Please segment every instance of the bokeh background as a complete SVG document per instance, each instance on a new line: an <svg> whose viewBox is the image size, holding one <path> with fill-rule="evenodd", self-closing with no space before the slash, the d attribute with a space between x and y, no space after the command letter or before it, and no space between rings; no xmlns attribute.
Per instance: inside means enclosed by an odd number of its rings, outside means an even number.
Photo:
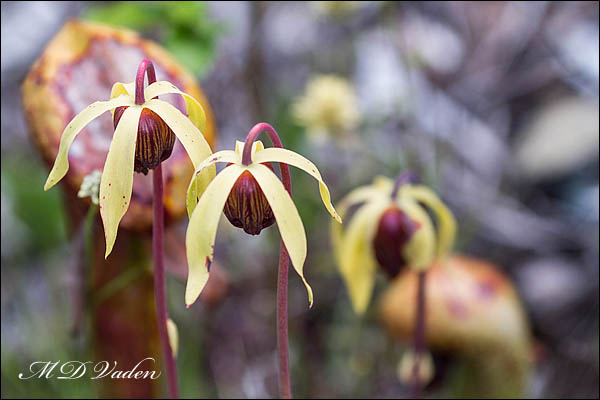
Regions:
<svg viewBox="0 0 600 400"><path fill-rule="evenodd" d="M410 167L445 200L460 222L456 250L494 262L510 277L522 299L535 338L531 356L536 368L524 395L531 397L598 397L599 203L598 168L599 16L597 2L474 3L350 2L174 2L166 3L140 2L2 2L1 7L1 117L2 397L98 397L100 388L84 379L67 384L54 380L19 381L17 372L26 372L31 360L88 359L86 333L71 335L77 308L73 299L78 271L66 222L65 206L58 190L42 192L47 170L29 136L18 91L29 68L58 29L70 18L82 18L131 28L160 43L197 76L215 114L218 131L216 150L231 148L256 122L266 121L275 126L287 146L317 163L335 201L379 174L391 177ZM186 311L183 300L184 281L174 275L169 281L169 312L180 329L180 382L183 397L276 397L275 297L278 233L272 229L251 238L222 219L216 242L216 259L223 271L224 290L210 306L201 302ZM316 183L308 176L292 170L295 199L307 230L309 251L304 271L315 292L315 306L308 311L304 287L294 273L289 274L290 345L293 389L297 397L400 397L409 395L396 376L396 366L407 345L388 336L378 321L377 298L387 283L380 275L372 304L364 317L355 316L330 252L329 216L320 203ZM437 370L450 370L425 395L449 396L462 394L470 379L447 356ZM126 290L129 277L121 278L117 290Z"/></svg>

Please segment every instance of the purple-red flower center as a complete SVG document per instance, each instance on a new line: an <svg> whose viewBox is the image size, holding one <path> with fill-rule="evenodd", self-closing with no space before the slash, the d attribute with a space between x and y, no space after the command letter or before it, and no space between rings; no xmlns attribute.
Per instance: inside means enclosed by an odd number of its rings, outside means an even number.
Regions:
<svg viewBox="0 0 600 400"><path fill-rule="evenodd" d="M409 216L397 207L391 207L382 214L378 222L377 231L373 241L374 250L377 261L384 271L392 278L398 274L406 264L405 260L402 253L404 247L408 242L413 234L419 227L418 223L409 218Z"/></svg>
<svg viewBox="0 0 600 400"><path fill-rule="evenodd" d="M249 171L244 171L239 177L235 183L229 195L224 208L224 212L229 221L236 227L241 228L247 233L253 235L258 235L262 229L269 227L275 222L275 218L271 208L261 188L256 180ZM266 166L272 170L272 166L267 163Z"/></svg>
<svg viewBox="0 0 600 400"><path fill-rule="evenodd" d="M135 172L142 173L147 176L148 170L156 168L162 162L169 158L172 152L175 141L175 136L173 132L165 122L154 112L144 107L141 113L138 129L136 144L134 168ZM114 114L114 127L116 128L124 111L127 107L117 107Z"/></svg>

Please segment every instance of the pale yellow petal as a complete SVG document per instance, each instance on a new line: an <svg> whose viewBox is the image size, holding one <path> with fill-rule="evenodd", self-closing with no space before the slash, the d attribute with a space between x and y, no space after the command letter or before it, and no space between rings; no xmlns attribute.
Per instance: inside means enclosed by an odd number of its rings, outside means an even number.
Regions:
<svg viewBox="0 0 600 400"><path fill-rule="evenodd" d="M379 189L383 191L389 192L390 195L393 189L394 183L394 181L393 180L385 176L379 175L377 175L373 180L372 186Z"/></svg>
<svg viewBox="0 0 600 400"><path fill-rule="evenodd" d="M197 179L197 175L201 173L205 169L219 162L224 162L236 164L241 164L241 158L239 154L230 150L222 151L213 154L203 161L196 169L190 181L188 188L186 200L186 205L188 213L188 217L191 217L192 213L195 208L198 201L205 189L202 185L201 180Z"/></svg>
<svg viewBox="0 0 600 400"><path fill-rule="evenodd" d="M112 86L110 98L114 98L118 97L122 95L128 95L132 103L135 101L135 82L125 83L117 82Z"/></svg>
<svg viewBox="0 0 600 400"><path fill-rule="evenodd" d="M341 273L349 292L354 311L358 314L363 314L369 304L375 280L377 262L375 258L372 241L381 215L390 204L391 200L377 200L364 205L357 210L344 233L340 236L340 245L343 249L338 262Z"/></svg>
<svg viewBox="0 0 600 400"><path fill-rule="evenodd" d="M437 250L438 258L447 254L452 250L455 238L457 226L456 221L452 213L440 199L434 191L427 187L422 185L407 185L406 188L402 188L403 192L420 202L433 211L437 220L437 225L438 239Z"/></svg>
<svg viewBox="0 0 600 400"><path fill-rule="evenodd" d="M134 159L138 124L142 109L140 106L131 106L125 110L115 130L103 170L99 193L100 211L104 226L106 242L106 258L112 250L115 241L120 220L128 209L132 191L134 167Z"/></svg>
<svg viewBox="0 0 600 400"><path fill-rule="evenodd" d="M337 223L332 220L330 226L331 245L332 247L333 255L339 270L342 272L342 260L344 249L342 246L343 227L342 224Z"/></svg>
<svg viewBox="0 0 600 400"><path fill-rule="evenodd" d="M135 102L135 82L125 83L117 82L112 86L110 98L112 99L120 96L125 95L129 96L131 103L134 104ZM111 109L111 118L115 117L114 116L114 109Z"/></svg>
<svg viewBox="0 0 600 400"><path fill-rule="evenodd" d="M287 164L301 169L306 172L317 180L319 184L320 194L324 205L335 220L340 223L343 222L331 203L331 197L329 191L320 174L316 166L310 161L301 155L289 150L280 148L268 148L257 152L253 156L253 163L278 162Z"/></svg>
<svg viewBox="0 0 600 400"><path fill-rule="evenodd" d="M235 149L234 151L239 154L240 158L242 155L242 151L244 147L244 142L236 140Z"/></svg>
<svg viewBox="0 0 600 400"><path fill-rule="evenodd" d="M188 264L188 277L185 295L185 302L188 307L195 302L208 280L209 268L213 258L214 243L219 220L225 203L233 185L239 176L246 169L237 165L232 165L223 169L210 183L199 200L189 222L186 235L186 249Z"/></svg>
<svg viewBox="0 0 600 400"><path fill-rule="evenodd" d="M160 100L154 99L147 102L143 105L158 114L173 131L184 147L190 158L195 169L207 158L212 154L212 150L202 134L194 124L175 107L168 103ZM212 165L198 173L194 185L198 193L202 193L209 183L215 177L216 171L215 165Z"/></svg>
<svg viewBox="0 0 600 400"><path fill-rule="evenodd" d="M279 179L270 169L263 165L259 164L252 164L248 168L258 183L267 199L275 217L280 234L288 252L293 266L305 285L308 293L309 304L312 308L313 300L313 293L311 288L304 277L303 271L303 267L306 256L307 248L306 236L302 221L291 197Z"/></svg>
<svg viewBox="0 0 600 400"><path fill-rule="evenodd" d="M358 187L345 196L338 204L338 212L341 218L345 218L348 210L354 205L374 201L389 200L392 188L391 184L389 187L374 183L370 185ZM343 228L338 222L330 224L330 229L332 244L334 255L338 265L341 269L341 257L345 250L341 243ZM383 182L381 179L379 183Z"/></svg>
<svg viewBox="0 0 600 400"><path fill-rule="evenodd" d="M167 94L178 94L182 96L186 105L186 110L189 118L196 127L202 132L204 132L206 125L206 116L203 108L199 102L192 96L179 90L175 85L167 81L158 81L148 85L144 91L145 99L150 100L157 96Z"/></svg>
<svg viewBox="0 0 600 400"><path fill-rule="evenodd" d="M264 144L259 140L255 140L252 146L252 150L251 153L253 154L264 149ZM242 156L244 147L245 147L245 142L240 141L236 141L235 150L235 152Z"/></svg>
<svg viewBox="0 0 600 400"><path fill-rule="evenodd" d="M353 190L349 193L339 202L338 206L339 214L343 218L348 208L354 204L376 200L392 198L391 197L392 186L389 187L375 184L368 185L359 187Z"/></svg>
<svg viewBox="0 0 600 400"><path fill-rule="evenodd" d="M157 99L153 99L146 102L143 106L157 113L173 131L174 133L181 142L186 150L195 168L211 154L212 150L200 131L191 121L174 106L166 102Z"/></svg>
<svg viewBox="0 0 600 400"><path fill-rule="evenodd" d="M417 229L403 248L402 253L409 266L417 270L424 270L430 267L436 257L436 241L434 228L430 218L426 211L412 199L406 196L399 196L397 200L398 206L414 221L419 225Z"/></svg>
<svg viewBox="0 0 600 400"><path fill-rule="evenodd" d="M172 352L174 357L177 357L178 349L178 345L179 339L177 326L176 325L172 319L168 318L167 321L167 330L169 342Z"/></svg>
<svg viewBox="0 0 600 400"><path fill-rule="evenodd" d="M48 190L64 177L68 170L69 165L68 156L68 152L74 139L87 124L108 110L121 106L133 105L128 97L123 95L107 101L99 101L90 105L73 118L63 131L56 160L44 186L44 190Z"/></svg>

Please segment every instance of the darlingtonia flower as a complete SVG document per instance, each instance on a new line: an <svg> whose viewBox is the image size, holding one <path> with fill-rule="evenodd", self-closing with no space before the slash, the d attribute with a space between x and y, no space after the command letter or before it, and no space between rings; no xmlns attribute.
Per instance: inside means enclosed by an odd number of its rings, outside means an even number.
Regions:
<svg viewBox="0 0 600 400"><path fill-rule="evenodd" d="M62 133L58 154L43 190L48 190L65 176L69 167L68 152L75 138L87 124L108 110L113 114L115 129L102 174L99 191L99 205L104 227L106 242L106 257L111 253L116 237L119 223L129 206L132 190L134 171L147 174L148 170L158 167L171 153L176 137L180 140L195 167L213 152L201 133L205 126L205 115L202 107L197 100L166 81L156 81L154 67L150 61L144 60L140 65L135 82L125 84L118 82L113 85L110 100L96 102L88 106L71 120ZM157 96L166 94L180 94L185 101L187 116L169 103L159 100ZM215 167L205 169L196 177L198 188L204 188L215 175ZM149 84L144 90L144 76L147 71Z"/></svg>
<svg viewBox="0 0 600 400"><path fill-rule="evenodd" d="M344 230L336 224L332 225L332 238L334 253L339 269L348 289L354 310L360 314L365 311L369 303L374 283L377 264L391 279L407 266L419 271L424 271L438 258L442 258L450 251L453 244L456 230L456 223L452 214L433 191L425 186L413 183L411 174L403 174L395 182L388 178L377 177L371 185L360 187L349 193L341 202L339 207L341 217L352 211L350 222ZM429 213L435 216L435 226Z"/></svg>
<svg viewBox="0 0 600 400"><path fill-rule="evenodd" d="M250 234L259 234L261 230L276 222L283 242L295 269L304 283L308 292L309 304L313 302L312 290L303 275L303 267L307 250L306 236L301 218L292 199L287 164L302 169L318 181L322 201L329 212L337 222L341 224L341 219L332 205L329 191L315 165L301 155L281 147L281 143L273 128L264 122L256 125L250 132L245 143L237 142L234 151L228 150L215 153L199 164L189 186L187 203L190 220L186 236L186 243L189 271L185 299L188 306L196 300L207 282L210 266L213 259L213 248L219 219L223 210L232 224ZM204 190L202 184L198 184L200 173L218 163L229 163ZM267 148L259 141L253 142L257 135L263 130L267 132L277 147ZM268 163L280 163L282 173L281 181Z"/></svg>

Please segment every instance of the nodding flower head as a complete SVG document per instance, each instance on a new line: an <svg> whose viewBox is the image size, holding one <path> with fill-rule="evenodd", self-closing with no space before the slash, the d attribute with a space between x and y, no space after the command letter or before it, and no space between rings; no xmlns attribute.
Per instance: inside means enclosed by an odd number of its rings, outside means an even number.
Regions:
<svg viewBox="0 0 600 400"><path fill-rule="evenodd" d="M315 165L304 157L282 147L278 135L269 124L259 123L249 133L245 143L237 142L235 151L221 151L213 154L198 166L188 188L187 206L190 219L186 236L186 247L189 270L185 299L188 306L195 302L208 280L209 268L213 258L213 248L219 219L222 210L232 224L251 234L257 234L263 229L276 222L284 244L294 268L305 284L311 306L313 301L312 289L303 276L303 265L306 257L307 247L306 237L302 221L292 199L288 165L292 165L305 171L318 181L322 201L333 218L341 224L341 219L333 207L328 189ZM228 164L205 189L197 184L198 174L219 162ZM277 147L265 149L261 141L253 141L261 131L267 132ZM279 163L281 171L281 181L269 163Z"/></svg>
<svg viewBox="0 0 600 400"><path fill-rule="evenodd" d="M427 269L435 259L444 257L450 250L453 244L456 228L456 223L451 213L432 190L407 179L408 175L402 175L395 181L378 176L371 185L360 187L349 193L340 203L340 215L345 219L348 212L353 212L345 229L332 223L332 241L337 265L349 291L354 310L358 313L363 313L368 306L374 282L375 274L378 265L391 279L407 267L417 270ZM436 223L434 227L430 213L435 217Z"/></svg>
<svg viewBox="0 0 600 400"><path fill-rule="evenodd" d="M166 77L177 87L197 99L206 113L206 129L200 131L212 147L217 133L210 105L196 79L159 44L143 38L133 31L87 21L74 19L66 22L54 36L30 68L21 86L22 107L30 136L45 163L51 168L57 158L64 129L78 113L97 100L108 100L114 82L132 82L141 57L153 60L158 79ZM101 177L114 132L113 120L110 113L100 116L84 128L74 141L68 155L69 166L68 172L60 182L61 189L69 201L69 215L76 222L89 206L89 200L76 199L85 176L98 169ZM185 213L185 192L194 167L187 155L185 147L176 142L169 160L162 163L164 182L165 223L170 224L180 219ZM131 199L128 209L119 224L119 228L137 232L149 232L153 219L152 204L151 175L134 174ZM158 96L177 107L182 113L190 116L183 99L178 95Z"/></svg>
<svg viewBox="0 0 600 400"><path fill-rule="evenodd" d="M129 205L131 197L134 171L146 174L149 169L155 168L171 154L176 136L180 140L195 167L212 152L201 131L205 128L205 116L203 108L195 98L183 92L167 81L156 81L153 64L148 60L143 60L140 64L135 82L125 84L117 82L112 87L110 100L95 102L87 107L73 118L62 133L58 154L43 190L48 190L65 176L69 167L68 152L74 140L86 125L106 111L112 111L115 129L102 174L99 192L99 207L104 226L106 242L106 258L110 253L116 239L118 226ZM174 106L156 97L167 94L179 94L184 98L188 116L184 115ZM198 178L197 187L205 187L215 175L214 167L202 172ZM147 73L149 84L144 90L144 78Z"/></svg>

